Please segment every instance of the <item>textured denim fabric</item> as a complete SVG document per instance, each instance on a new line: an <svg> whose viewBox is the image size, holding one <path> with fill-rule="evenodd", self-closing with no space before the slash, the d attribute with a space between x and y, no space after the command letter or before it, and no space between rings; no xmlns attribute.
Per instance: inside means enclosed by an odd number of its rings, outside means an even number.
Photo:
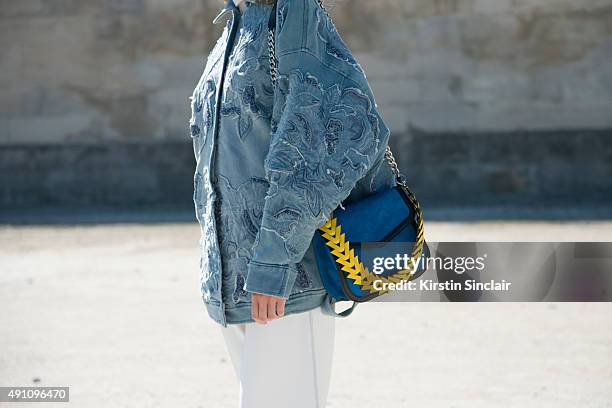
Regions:
<svg viewBox="0 0 612 408"><path fill-rule="evenodd" d="M209 55L200 79L192 94L190 128L196 162L193 198L196 216L201 227L200 258L201 294L209 315L218 323L224 325L251 321L251 293L260 293L287 298L286 315L320 307L326 293L321 282L313 253L312 238L335 208L392 186L395 180L383 156L390 132L381 116L364 72L340 36L333 23L315 0L277 0L276 47L279 75L277 88L272 87L267 43L269 18L272 6L248 1L246 10L242 14L232 0L228 1L214 21L219 24L228 15L223 31Z"/></svg>

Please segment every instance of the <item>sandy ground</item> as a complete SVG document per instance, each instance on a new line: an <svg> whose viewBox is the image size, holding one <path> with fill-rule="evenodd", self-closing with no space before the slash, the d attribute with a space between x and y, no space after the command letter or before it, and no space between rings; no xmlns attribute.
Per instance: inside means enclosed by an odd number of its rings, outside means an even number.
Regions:
<svg viewBox="0 0 612 408"><path fill-rule="evenodd" d="M238 388L218 327L206 316L198 293L197 256L198 226L194 223L179 224L0 227L0 386L70 386L71 405L77 407L236 407ZM486 303L375 303L360 306L351 318L337 321L336 349L329 407L425 407L429 408L552 407L612 407L612 304ZM579 237L581 241L609 241L612 236L612 223L570 223L428 223L429 241L458 241L462 240L549 241ZM16 407L41 405L20 403Z"/></svg>

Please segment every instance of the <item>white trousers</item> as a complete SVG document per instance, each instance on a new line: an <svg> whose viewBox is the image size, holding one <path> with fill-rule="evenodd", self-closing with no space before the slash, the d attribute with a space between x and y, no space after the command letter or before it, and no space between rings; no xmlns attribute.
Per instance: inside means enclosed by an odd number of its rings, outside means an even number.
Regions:
<svg viewBox="0 0 612 408"><path fill-rule="evenodd" d="M335 317L323 314L320 307L310 311L287 315L263 325L255 323L233 324L221 328L231 360L238 378L240 387L239 408L325 408L331 376L335 328Z"/></svg>

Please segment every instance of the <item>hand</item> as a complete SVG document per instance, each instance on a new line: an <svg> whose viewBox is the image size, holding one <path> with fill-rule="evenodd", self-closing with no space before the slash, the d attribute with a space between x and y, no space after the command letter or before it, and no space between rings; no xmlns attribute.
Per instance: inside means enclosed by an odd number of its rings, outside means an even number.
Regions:
<svg viewBox="0 0 612 408"><path fill-rule="evenodd" d="M285 305L286 299L284 298L260 294L258 293L252 293L252 318L258 323L263 324L283 316L285 311Z"/></svg>

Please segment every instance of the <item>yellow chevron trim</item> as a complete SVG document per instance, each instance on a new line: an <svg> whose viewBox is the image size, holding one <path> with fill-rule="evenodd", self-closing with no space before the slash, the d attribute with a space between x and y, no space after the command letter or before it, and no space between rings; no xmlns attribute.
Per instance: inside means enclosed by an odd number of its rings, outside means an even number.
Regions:
<svg viewBox="0 0 612 408"><path fill-rule="evenodd" d="M321 235L326 241L326 245L331 248L331 252L342 271L346 272L346 277L352 280L355 284L360 286L361 290L371 294L376 293L380 295L387 293L389 290L377 290L373 286L375 280L379 280L383 283L398 283L403 280L410 280L422 255L424 240L424 226L421 208L413 193L406 188L407 195L413 206L415 213L415 219L417 227L416 242L414 243L408 268L403 270L398 271L391 275L385 276L378 275L371 272L362 263L354 252L344 234L341 227L333 215L319 228Z"/></svg>

